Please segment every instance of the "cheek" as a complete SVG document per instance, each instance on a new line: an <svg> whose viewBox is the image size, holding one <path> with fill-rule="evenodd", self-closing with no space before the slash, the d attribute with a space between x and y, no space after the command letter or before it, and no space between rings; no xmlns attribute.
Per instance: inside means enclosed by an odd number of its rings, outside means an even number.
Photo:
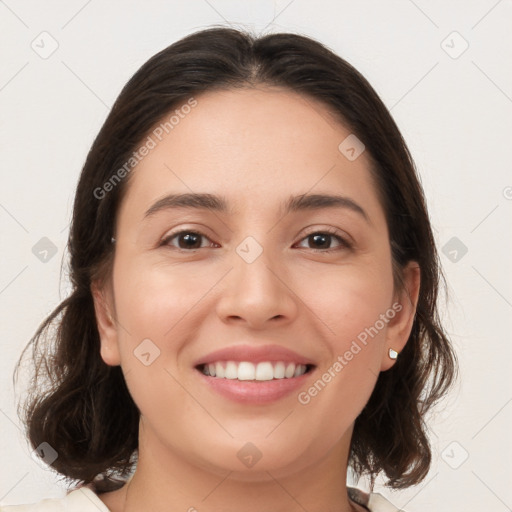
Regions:
<svg viewBox="0 0 512 512"><path fill-rule="evenodd" d="M322 418L330 418L343 431L360 412L368 400L374 387L380 370L388 323L396 314L392 308L393 282L390 262L388 269L385 264L381 266L366 266L338 269L328 274L318 274L315 282L314 293L309 292L308 304L316 315L317 324L323 333L323 345L325 356L318 370L317 379L307 388L302 389L297 402L314 412L311 417ZM301 293L306 293L306 287Z"/></svg>
<svg viewBox="0 0 512 512"><path fill-rule="evenodd" d="M137 344L146 338L153 340L161 349L164 345L164 340L180 340L177 335L187 322L187 315L199 301L211 285L212 276L205 275L200 270L182 269L178 266L171 268L161 265L154 265L136 261L137 259L124 258L130 262L119 265L116 275L117 281L115 286L116 300L116 310L124 331L129 332L130 345Z"/></svg>
<svg viewBox="0 0 512 512"><path fill-rule="evenodd" d="M121 365L130 394L143 416L155 419L166 425L170 437L177 432L174 427L172 411L186 411L190 406L186 394L180 384L181 380L176 363L180 350L196 337L193 309L205 292L198 284L203 277L196 274L192 277L190 273L158 265L143 264L135 257L125 257L115 270L114 279L116 302L116 311L120 326L118 330Z"/></svg>
<svg viewBox="0 0 512 512"><path fill-rule="evenodd" d="M379 333L375 333L373 329L371 339L382 338L385 334L386 322L380 321L391 306L393 294L393 282L391 264L385 257L371 264L367 262L333 268L326 272L317 272L313 275L301 273L301 296L305 298L305 302L316 314L317 318L322 321L329 345L332 349L342 353L349 348L351 342L359 337L360 341L364 342L366 329L376 326Z"/></svg>

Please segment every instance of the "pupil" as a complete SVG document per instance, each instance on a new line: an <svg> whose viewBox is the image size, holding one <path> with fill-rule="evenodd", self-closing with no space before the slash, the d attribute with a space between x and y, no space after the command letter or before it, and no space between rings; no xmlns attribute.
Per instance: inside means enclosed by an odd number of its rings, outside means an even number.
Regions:
<svg viewBox="0 0 512 512"><path fill-rule="evenodd" d="M181 240L185 240L185 248L193 248L194 244L197 244L198 239L199 239L198 235L190 233L181 236Z"/></svg>
<svg viewBox="0 0 512 512"><path fill-rule="evenodd" d="M318 234L314 234L316 235L312 235L315 243L316 244L320 243L320 245L329 245L328 243L326 244L326 239L327 241L330 237L330 235Z"/></svg>

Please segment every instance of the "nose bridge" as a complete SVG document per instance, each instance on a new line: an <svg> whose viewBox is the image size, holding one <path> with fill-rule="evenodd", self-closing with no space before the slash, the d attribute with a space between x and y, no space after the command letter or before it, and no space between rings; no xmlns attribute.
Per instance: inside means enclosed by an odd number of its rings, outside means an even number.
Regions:
<svg viewBox="0 0 512 512"><path fill-rule="evenodd" d="M280 261L271 248L265 247L254 237L248 236L236 247L232 257L232 270L226 278L226 282L218 306L218 314L224 318L237 317L244 319L250 324L255 325L275 317L292 317L297 309L292 291L285 285L286 279L282 272L284 262Z"/></svg>
<svg viewBox="0 0 512 512"><path fill-rule="evenodd" d="M234 266L232 279L237 291L243 295L250 290L251 295L255 301L261 293L265 295L267 302L275 299L280 290L280 284L275 275L276 271L271 267L279 268L282 263L276 257L275 253L268 243L264 246L252 236L248 236L235 249L236 256L233 263Z"/></svg>

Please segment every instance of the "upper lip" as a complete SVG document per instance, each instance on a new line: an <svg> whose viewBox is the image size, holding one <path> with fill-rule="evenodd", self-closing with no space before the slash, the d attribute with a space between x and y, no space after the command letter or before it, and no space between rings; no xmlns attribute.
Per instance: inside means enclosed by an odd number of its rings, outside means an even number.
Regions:
<svg viewBox="0 0 512 512"><path fill-rule="evenodd" d="M272 362L277 362L292 363L308 365L314 365L312 360L282 346L276 345L253 346L247 345L235 345L214 351L202 357L195 362L193 366L199 366L220 361L236 361L240 362L245 361L255 363L267 361Z"/></svg>

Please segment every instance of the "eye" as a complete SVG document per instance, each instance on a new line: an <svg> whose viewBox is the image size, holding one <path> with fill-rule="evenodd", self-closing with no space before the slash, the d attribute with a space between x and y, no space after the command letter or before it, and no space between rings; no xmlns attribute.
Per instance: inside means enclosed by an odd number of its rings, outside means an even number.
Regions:
<svg viewBox="0 0 512 512"><path fill-rule="evenodd" d="M181 230L170 234L163 239L160 244L162 246L168 246L184 252L191 252L206 247L218 246L202 233L197 231L187 230ZM304 237L301 242L310 240L317 247L308 247L314 251L325 253L352 248L352 244L343 237L338 234L338 231L334 230L324 229L325 230L312 232ZM202 244L202 239L210 240L210 244ZM337 242L337 246L333 248L331 246L333 240Z"/></svg>
<svg viewBox="0 0 512 512"><path fill-rule="evenodd" d="M344 249L348 249L352 248L352 244L347 241L344 237L340 236L336 230L325 229L325 230L312 232L302 239L302 241L310 241L318 247L308 247L317 252L332 252ZM330 247L333 240L337 241L338 245L333 248Z"/></svg>
<svg viewBox="0 0 512 512"><path fill-rule="evenodd" d="M199 249L209 245L201 245L202 238L209 239L202 233L196 231L186 230L181 231L177 232L169 235L163 239L160 245L163 246L167 245L183 251L191 251ZM177 242L177 246L170 242L174 240L175 238ZM213 242L212 243L208 246L212 246Z"/></svg>

